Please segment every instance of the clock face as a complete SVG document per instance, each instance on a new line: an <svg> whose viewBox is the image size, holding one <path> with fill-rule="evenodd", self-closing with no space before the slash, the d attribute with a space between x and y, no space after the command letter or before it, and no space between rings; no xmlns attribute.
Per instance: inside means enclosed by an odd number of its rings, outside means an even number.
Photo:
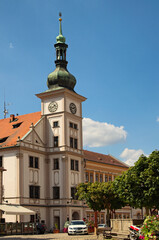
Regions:
<svg viewBox="0 0 159 240"><path fill-rule="evenodd" d="M74 103L70 103L69 107L72 114L75 114L77 111L76 105Z"/></svg>
<svg viewBox="0 0 159 240"><path fill-rule="evenodd" d="M48 106L48 110L51 112L55 112L58 108L58 106L57 102L51 102Z"/></svg>

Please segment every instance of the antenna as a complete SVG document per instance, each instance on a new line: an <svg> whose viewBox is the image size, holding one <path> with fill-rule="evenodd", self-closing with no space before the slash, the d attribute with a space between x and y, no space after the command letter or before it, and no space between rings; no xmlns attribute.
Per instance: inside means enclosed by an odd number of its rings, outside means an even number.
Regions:
<svg viewBox="0 0 159 240"><path fill-rule="evenodd" d="M4 110L3 111L4 115L4 119L5 119L7 114L8 114L8 110L6 108L5 95L5 90L4 92ZM8 103L7 105L9 105Z"/></svg>

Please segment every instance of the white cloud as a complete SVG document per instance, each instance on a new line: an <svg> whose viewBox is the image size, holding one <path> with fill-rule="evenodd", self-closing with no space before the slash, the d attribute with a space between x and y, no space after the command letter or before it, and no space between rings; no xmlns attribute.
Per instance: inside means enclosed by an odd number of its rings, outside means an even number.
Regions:
<svg viewBox="0 0 159 240"><path fill-rule="evenodd" d="M120 155L120 157L124 159L126 164L130 165L128 166L133 166L134 164L143 153L145 155L142 149L137 149L139 150L125 148L124 150Z"/></svg>
<svg viewBox="0 0 159 240"><path fill-rule="evenodd" d="M159 116L157 119L157 122L159 122Z"/></svg>
<svg viewBox="0 0 159 240"><path fill-rule="evenodd" d="M98 147L110 145L117 143L119 143L125 141L127 136L127 132L125 131L123 126L117 127L111 124L109 124L105 122L101 122L95 121L89 118L84 118L83 121L83 130L84 144L85 146L94 147Z"/></svg>
<svg viewBox="0 0 159 240"><path fill-rule="evenodd" d="M11 41L9 44L9 48L12 49L14 48L13 43Z"/></svg>

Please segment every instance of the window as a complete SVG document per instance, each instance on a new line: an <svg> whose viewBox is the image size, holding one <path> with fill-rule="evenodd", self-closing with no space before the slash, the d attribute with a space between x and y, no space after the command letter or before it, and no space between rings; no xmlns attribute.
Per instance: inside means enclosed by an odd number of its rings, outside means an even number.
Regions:
<svg viewBox="0 0 159 240"><path fill-rule="evenodd" d="M86 175L86 182L89 182L89 175L87 171L85 177Z"/></svg>
<svg viewBox="0 0 159 240"><path fill-rule="evenodd" d="M58 159L54 159L54 170L59 169L59 159L57 158Z"/></svg>
<svg viewBox="0 0 159 240"><path fill-rule="evenodd" d="M73 139L74 138L70 137L70 147L73 148Z"/></svg>
<svg viewBox="0 0 159 240"><path fill-rule="evenodd" d="M74 123L70 122L69 126L71 127L69 128L73 128L77 130L78 129L78 125Z"/></svg>
<svg viewBox="0 0 159 240"><path fill-rule="evenodd" d="M0 156L0 167L3 167L3 158L4 157Z"/></svg>
<svg viewBox="0 0 159 240"><path fill-rule="evenodd" d="M58 122L59 121L55 121L54 123L53 121L53 128L55 128L59 127Z"/></svg>
<svg viewBox="0 0 159 240"><path fill-rule="evenodd" d="M5 137L0 139L0 143L2 143L6 141L8 137Z"/></svg>
<svg viewBox="0 0 159 240"><path fill-rule="evenodd" d="M77 190L76 187L71 187L71 195L72 199L77 200L78 198L76 195Z"/></svg>
<svg viewBox="0 0 159 240"><path fill-rule="evenodd" d="M59 199L60 197L60 188L58 187L53 187L53 199Z"/></svg>
<svg viewBox="0 0 159 240"><path fill-rule="evenodd" d="M99 177L97 173L96 175L96 182L100 181L99 180Z"/></svg>
<svg viewBox="0 0 159 240"><path fill-rule="evenodd" d="M75 171L79 171L79 167L78 162L79 161L75 160Z"/></svg>
<svg viewBox="0 0 159 240"><path fill-rule="evenodd" d="M37 157L29 156L29 167L34 168L39 168L39 158Z"/></svg>
<svg viewBox="0 0 159 240"><path fill-rule="evenodd" d="M15 128L17 128L23 123L21 122L19 123L11 125L13 126L13 130Z"/></svg>
<svg viewBox="0 0 159 240"><path fill-rule="evenodd" d="M54 147L58 147L58 136L55 136L54 139Z"/></svg>
<svg viewBox="0 0 159 240"><path fill-rule="evenodd" d="M73 148L77 149L78 147L78 140L71 137L70 138L70 147Z"/></svg>
<svg viewBox="0 0 159 240"><path fill-rule="evenodd" d="M71 170L74 170L74 160L71 159Z"/></svg>
<svg viewBox="0 0 159 240"><path fill-rule="evenodd" d="M90 182L93 183L93 173L90 173Z"/></svg>
<svg viewBox="0 0 159 240"><path fill-rule="evenodd" d="M103 176L104 175L100 174L100 182L103 182Z"/></svg>
<svg viewBox="0 0 159 240"><path fill-rule="evenodd" d="M71 159L71 170L79 171L79 165L78 160L75 160Z"/></svg>
<svg viewBox="0 0 159 240"><path fill-rule="evenodd" d="M32 198L39 199L40 197L40 186L36 186L30 185L29 188L29 194L30 198Z"/></svg>
<svg viewBox="0 0 159 240"><path fill-rule="evenodd" d="M105 178L105 182L108 182L108 176L106 174Z"/></svg>
<svg viewBox="0 0 159 240"><path fill-rule="evenodd" d="M38 168L38 159L39 158L35 157L35 168Z"/></svg>
<svg viewBox="0 0 159 240"><path fill-rule="evenodd" d="M74 139L74 148L77 149L78 148L77 139Z"/></svg>
<svg viewBox="0 0 159 240"><path fill-rule="evenodd" d="M109 181L112 181L112 177L110 175L109 177Z"/></svg>

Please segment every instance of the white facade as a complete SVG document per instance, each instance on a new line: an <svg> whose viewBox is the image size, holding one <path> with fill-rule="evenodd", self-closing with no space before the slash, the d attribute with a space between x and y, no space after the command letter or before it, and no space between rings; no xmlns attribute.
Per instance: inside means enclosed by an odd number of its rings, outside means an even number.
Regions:
<svg viewBox="0 0 159 240"><path fill-rule="evenodd" d="M46 92L36 95L41 99L42 113L42 117L35 126L31 125L30 130L19 142L18 140L19 147L4 149L4 152L0 151L3 156L4 167L8 170L3 174L4 192L4 199L13 204L19 204L27 207L32 210L36 211L40 220L44 220L49 230L54 226L55 221L59 223L61 231L67 218L71 219L76 217L83 218L83 210L82 203L76 200L75 201L71 199L71 188L76 187L79 183L84 181L83 151L82 150L82 113L81 104L85 99L85 98L77 94L66 89L59 90ZM40 187L40 198L30 198L30 186L36 186ZM38 168L32 167L29 166L29 158L33 156L33 163L37 157L38 159ZM56 102L58 106L55 112L49 112L48 107L51 102ZM59 199L53 199L53 187L59 187ZM3 218L7 221L16 221L16 216L11 216L3 214ZM30 216L19 216L18 221L30 221ZM71 113L70 107L70 103L74 103L77 109L75 114ZM70 147L70 138L77 139L76 146L74 146ZM76 161L77 169L71 170L71 161ZM54 166L54 159L58 159L59 168L55 169ZM54 145L54 137L58 137L58 142L57 146ZM73 126L70 127L70 122Z"/></svg>

